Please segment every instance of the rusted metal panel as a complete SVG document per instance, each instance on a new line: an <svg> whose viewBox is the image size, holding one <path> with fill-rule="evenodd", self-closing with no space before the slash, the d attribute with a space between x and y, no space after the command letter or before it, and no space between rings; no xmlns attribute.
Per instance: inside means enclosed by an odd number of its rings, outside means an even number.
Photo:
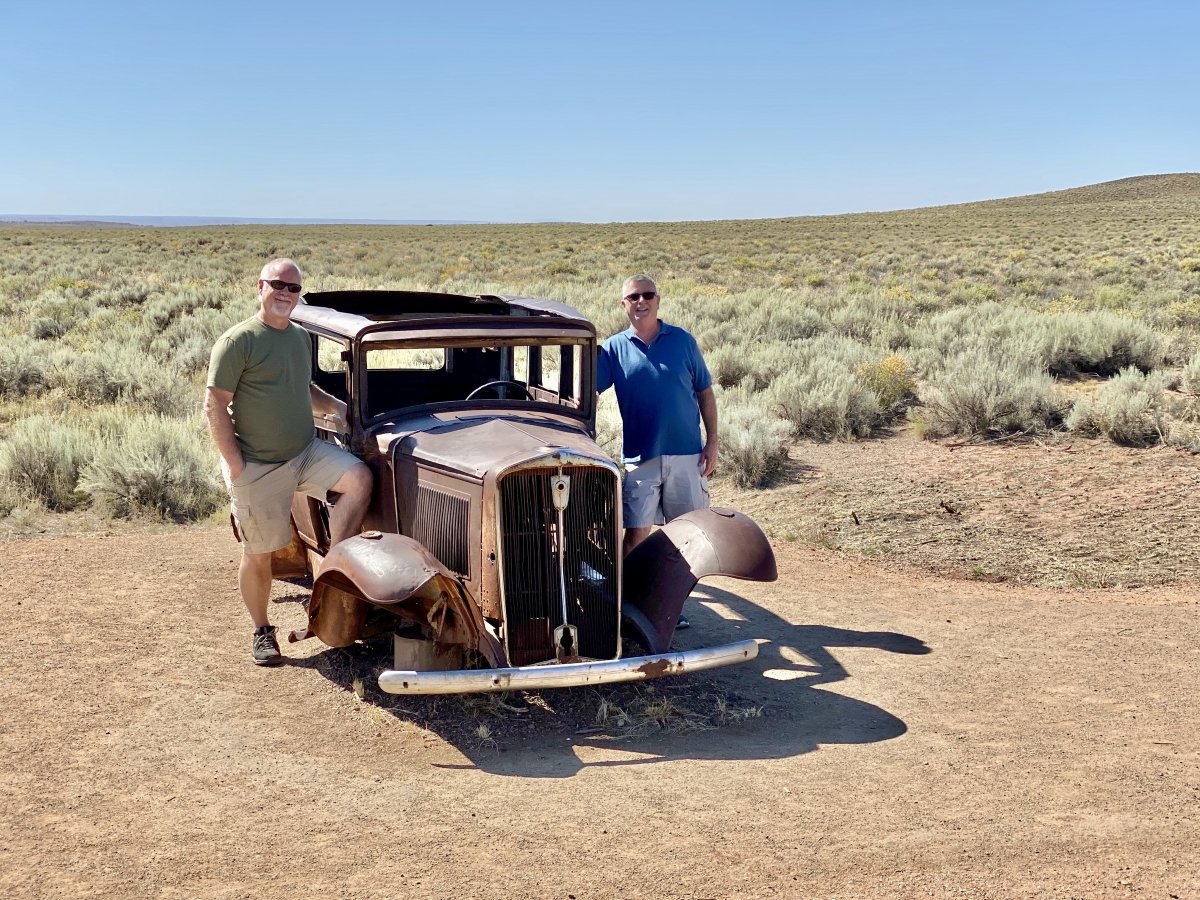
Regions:
<svg viewBox="0 0 1200 900"><path fill-rule="evenodd" d="M436 427L410 433L400 440L395 452L432 465L461 472L479 480L496 467L507 469L524 461L545 456L550 450L561 449L592 459L606 459L588 436L579 432L578 425L570 428L498 415L476 416L472 420L441 424Z"/></svg>
<svg viewBox="0 0 1200 900"><path fill-rule="evenodd" d="M361 290L309 292L293 313L293 320L320 327L344 336L355 336L375 330L393 329L408 322L418 326L428 326L430 320L447 319L447 325L457 331L465 319L510 315L514 312L572 323L594 330L591 322L576 309L558 301L507 295L459 295L437 292Z"/></svg>
<svg viewBox="0 0 1200 900"><path fill-rule="evenodd" d="M350 538L336 545L325 558L314 585L309 607L309 629L330 646L347 646L360 637L370 604L422 625L432 640L448 644L458 644L481 653L492 665L504 665L505 659L499 644L485 628L476 605L457 578L447 570L421 545L407 536L375 533Z"/></svg>
<svg viewBox="0 0 1200 900"><path fill-rule="evenodd" d="M627 610L632 605L642 616L626 615L626 620L641 636L648 649L658 652L668 649L683 604L700 578L711 575L720 575L758 581L774 581L777 577L775 558L767 538L753 520L741 513L729 509L711 508L690 512L672 521L634 548L624 559L623 600Z"/></svg>

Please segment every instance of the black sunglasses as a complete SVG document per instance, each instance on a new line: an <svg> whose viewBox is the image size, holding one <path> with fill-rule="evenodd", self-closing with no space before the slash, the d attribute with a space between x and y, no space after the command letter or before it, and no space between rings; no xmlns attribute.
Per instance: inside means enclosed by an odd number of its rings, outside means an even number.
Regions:
<svg viewBox="0 0 1200 900"><path fill-rule="evenodd" d="M657 291L646 291L642 292L635 292L625 296L624 298L626 301L635 302L639 299L643 299L648 301L655 298L657 295Z"/></svg>
<svg viewBox="0 0 1200 900"><path fill-rule="evenodd" d="M282 290L286 289L289 293L297 294L301 292L302 288L302 284L288 282L276 279L263 279L273 290Z"/></svg>

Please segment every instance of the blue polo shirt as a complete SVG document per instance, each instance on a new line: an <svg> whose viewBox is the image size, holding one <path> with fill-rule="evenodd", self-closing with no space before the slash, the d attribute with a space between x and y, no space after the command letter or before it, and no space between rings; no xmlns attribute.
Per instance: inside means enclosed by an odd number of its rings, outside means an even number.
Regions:
<svg viewBox="0 0 1200 900"><path fill-rule="evenodd" d="M602 392L614 386L623 422L623 453L625 462L635 463L665 455L699 454L702 449L699 406L696 395L711 386L711 376L693 336L685 330L660 322L660 331L648 346L641 341L632 327L607 339L600 349L597 360L597 391Z"/></svg>

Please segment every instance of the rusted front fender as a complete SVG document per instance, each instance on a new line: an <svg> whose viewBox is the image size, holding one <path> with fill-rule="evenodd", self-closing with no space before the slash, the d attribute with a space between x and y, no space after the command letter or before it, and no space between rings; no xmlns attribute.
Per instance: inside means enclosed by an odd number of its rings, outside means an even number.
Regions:
<svg viewBox="0 0 1200 900"><path fill-rule="evenodd" d="M776 561L768 540L756 523L746 515L729 509L709 508L688 513L672 521L634 548L624 560L622 585L626 627L632 630L652 653L664 653L668 648L683 604L699 579L711 575L720 575L758 581L774 581L777 577Z"/></svg>
<svg viewBox="0 0 1200 900"><path fill-rule="evenodd" d="M460 645L478 651L494 666L507 664L498 642L485 628L478 608L457 577L448 571L423 545L404 535L372 533L368 536L356 536L336 544L325 558L314 584L309 605L309 631L331 647L349 646L362 635L370 604L424 625L436 643Z"/></svg>

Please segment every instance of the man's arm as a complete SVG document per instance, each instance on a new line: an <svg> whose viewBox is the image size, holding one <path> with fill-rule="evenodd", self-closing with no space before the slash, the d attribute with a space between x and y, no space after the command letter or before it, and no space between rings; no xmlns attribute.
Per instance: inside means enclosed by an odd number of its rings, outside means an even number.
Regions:
<svg viewBox="0 0 1200 900"><path fill-rule="evenodd" d="M314 413L342 428L346 428L347 418L347 404L343 401L321 388L314 382L310 382L310 397Z"/></svg>
<svg viewBox="0 0 1200 900"><path fill-rule="evenodd" d="M234 396L232 392L209 386L206 391L204 409L210 433L221 457L223 467L230 483L245 469L245 462L235 437L234 427L229 407Z"/></svg>
<svg viewBox="0 0 1200 900"><path fill-rule="evenodd" d="M696 394L705 433L706 441L700 456L699 467L701 473L705 478L710 476L716 471L718 454L718 431L717 408L714 391L711 386Z"/></svg>

